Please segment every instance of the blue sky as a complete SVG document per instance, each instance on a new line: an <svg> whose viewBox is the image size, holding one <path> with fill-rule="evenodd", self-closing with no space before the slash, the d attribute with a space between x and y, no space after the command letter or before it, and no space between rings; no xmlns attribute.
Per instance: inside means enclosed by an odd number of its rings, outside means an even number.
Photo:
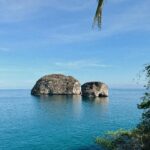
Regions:
<svg viewBox="0 0 150 150"><path fill-rule="evenodd" d="M106 83L113 88L130 88L139 87L134 80L143 67L144 64L149 63L150 59L150 15L149 11L150 7L150 0L143 0L145 1L138 0L134 1L128 0L107 0L104 5L102 30L100 31L96 28L92 29L92 22L96 7L97 0L14 0L0 0L0 88L32 88L32 87L37 79L46 74L57 73L61 73L74 76L83 83L87 81L98 80Z"/></svg>

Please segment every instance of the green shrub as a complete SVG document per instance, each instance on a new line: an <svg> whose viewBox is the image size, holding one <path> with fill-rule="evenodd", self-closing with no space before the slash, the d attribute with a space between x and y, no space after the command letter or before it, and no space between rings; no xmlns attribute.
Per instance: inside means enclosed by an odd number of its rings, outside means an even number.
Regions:
<svg viewBox="0 0 150 150"><path fill-rule="evenodd" d="M97 137L96 139L96 143L99 144L108 149L113 150L115 147L113 143L110 139L103 138L101 137Z"/></svg>
<svg viewBox="0 0 150 150"><path fill-rule="evenodd" d="M96 143L99 144L108 149L113 150L117 148L118 143L121 144L119 143L124 143L124 137L129 138L127 137L131 137L131 131L126 130L122 129L118 129L120 130L113 131L109 131L103 136L105 137L97 137L96 139Z"/></svg>

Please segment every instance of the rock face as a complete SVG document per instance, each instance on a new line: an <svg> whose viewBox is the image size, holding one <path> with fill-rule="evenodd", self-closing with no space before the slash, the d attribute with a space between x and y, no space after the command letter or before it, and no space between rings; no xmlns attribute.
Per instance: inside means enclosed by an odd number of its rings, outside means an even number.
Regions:
<svg viewBox="0 0 150 150"><path fill-rule="evenodd" d="M82 88L82 94L83 96L92 97L107 97L108 95L108 86L105 84L101 82L90 82L83 84L81 88Z"/></svg>
<svg viewBox="0 0 150 150"><path fill-rule="evenodd" d="M60 74L54 74L50 75L47 75L38 80L33 88L31 92L32 95L77 95L81 94L81 86L78 80L77 80L71 76L67 76Z"/></svg>

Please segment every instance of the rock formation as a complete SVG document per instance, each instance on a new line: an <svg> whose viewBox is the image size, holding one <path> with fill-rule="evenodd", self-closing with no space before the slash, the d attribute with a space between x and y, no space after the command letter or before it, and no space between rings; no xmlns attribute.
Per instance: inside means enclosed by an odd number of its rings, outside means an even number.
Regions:
<svg viewBox="0 0 150 150"><path fill-rule="evenodd" d="M47 75L38 80L33 88L31 92L32 95L77 95L81 94L81 86L78 80L77 80L71 76L67 76L60 74L54 74L50 75Z"/></svg>
<svg viewBox="0 0 150 150"><path fill-rule="evenodd" d="M108 95L108 86L105 84L101 82L89 82L84 84L83 84L81 88L82 90L82 96L93 97L107 97Z"/></svg>

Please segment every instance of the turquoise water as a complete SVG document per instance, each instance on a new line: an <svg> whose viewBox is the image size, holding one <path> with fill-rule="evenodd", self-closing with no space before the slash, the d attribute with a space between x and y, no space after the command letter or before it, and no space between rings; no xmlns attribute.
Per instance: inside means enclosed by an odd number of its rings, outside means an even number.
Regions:
<svg viewBox="0 0 150 150"><path fill-rule="evenodd" d="M29 90L0 90L0 149L3 150L88 150L103 149L96 146L94 139L108 130L114 130L120 128L124 128L129 129L135 127L140 118L141 113L136 107L139 102L143 92L142 90L110 90L110 94L109 98L98 98L93 100L85 98L78 96L61 96L39 97L35 97L31 96Z"/></svg>

